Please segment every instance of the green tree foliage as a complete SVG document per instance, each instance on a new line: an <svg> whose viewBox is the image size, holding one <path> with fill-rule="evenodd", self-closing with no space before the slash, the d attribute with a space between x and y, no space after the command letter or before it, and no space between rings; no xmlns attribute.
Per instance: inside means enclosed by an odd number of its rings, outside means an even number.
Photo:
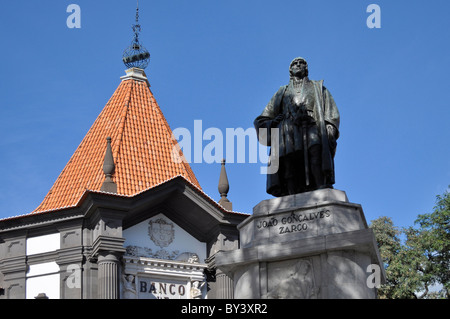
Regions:
<svg viewBox="0 0 450 319"><path fill-rule="evenodd" d="M450 195L447 191L441 196L437 196L436 205L432 213L419 215L415 222L415 227L410 227L399 230L389 217L381 217L371 222L371 227L375 234L386 272L386 284L379 289L379 298L449 298L450 283ZM430 287L442 287L441 292L430 291ZM402 235L406 238L403 244L400 239Z"/></svg>

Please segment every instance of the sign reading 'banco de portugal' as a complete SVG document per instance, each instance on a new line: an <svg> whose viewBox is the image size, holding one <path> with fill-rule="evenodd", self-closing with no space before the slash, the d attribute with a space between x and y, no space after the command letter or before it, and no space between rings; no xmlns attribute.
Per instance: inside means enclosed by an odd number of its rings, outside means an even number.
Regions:
<svg viewBox="0 0 450 319"><path fill-rule="evenodd" d="M169 280L162 280L146 278L139 278L138 287L139 299L185 299L189 298L188 294L187 283L185 282Z"/></svg>

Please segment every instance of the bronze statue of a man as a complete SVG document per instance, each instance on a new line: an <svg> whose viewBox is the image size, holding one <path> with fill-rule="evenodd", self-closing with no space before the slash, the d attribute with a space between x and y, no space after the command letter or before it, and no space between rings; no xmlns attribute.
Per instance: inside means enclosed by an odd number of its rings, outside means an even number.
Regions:
<svg viewBox="0 0 450 319"><path fill-rule="evenodd" d="M256 130L265 129L268 134L257 134L260 142L264 145L271 146L271 156L276 153L278 157L278 169L276 173L267 173L267 192L277 197L325 188L332 188L335 182L334 165L334 159L339 133L340 116L334 100L330 93L323 85L323 81L308 80L308 63L302 58L295 58L290 65L290 84L281 87L275 94L265 108L261 115L256 118L254 122ZM271 141L271 129L278 129L278 143ZM278 147L275 153L273 147Z"/></svg>

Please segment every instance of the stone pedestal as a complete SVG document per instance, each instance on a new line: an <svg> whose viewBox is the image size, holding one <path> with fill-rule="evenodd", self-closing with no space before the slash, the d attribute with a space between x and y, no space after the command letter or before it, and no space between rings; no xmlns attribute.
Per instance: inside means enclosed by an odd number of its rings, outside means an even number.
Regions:
<svg viewBox="0 0 450 319"><path fill-rule="evenodd" d="M376 290L375 285L384 282L385 276L381 260L372 230L368 228L361 206L349 202L345 192L332 189L325 189L311 192L293 195L261 201L254 209L253 214L238 226L240 233L240 249L219 253L216 258L216 267L228 274L234 281L234 297L238 299L243 298L259 299L264 298L322 298L376 298Z"/></svg>

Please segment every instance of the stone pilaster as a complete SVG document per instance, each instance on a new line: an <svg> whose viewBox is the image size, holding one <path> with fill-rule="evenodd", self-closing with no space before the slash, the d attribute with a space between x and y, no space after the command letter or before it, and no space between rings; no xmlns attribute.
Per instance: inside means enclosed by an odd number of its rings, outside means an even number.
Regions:
<svg viewBox="0 0 450 319"><path fill-rule="evenodd" d="M100 208L94 213L92 225L95 225L92 230L93 243L92 244L92 251L89 260L97 264L97 280L96 287L98 299L120 299L119 284L120 272L121 264L120 266L121 259L126 250L123 246L125 240L122 236L122 222L124 215L124 211ZM95 292L92 293L95 297Z"/></svg>
<svg viewBox="0 0 450 319"><path fill-rule="evenodd" d="M222 270L217 269L216 272L216 287L217 291L216 296L219 299L233 299L234 297L234 286L233 281L228 275L221 271Z"/></svg>
<svg viewBox="0 0 450 319"><path fill-rule="evenodd" d="M119 299L119 259L117 255L113 253L109 252L100 252L98 258L98 295L99 299Z"/></svg>
<svg viewBox="0 0 450 319"><path fill-rule="evenodd" d="M0 241L0 271L3 276L2 288L4 289L4 295L0 297L0 299L26 299L26 274L27 270L26 243L26 232L20 230L18 233L3 237Z"/></svg>

